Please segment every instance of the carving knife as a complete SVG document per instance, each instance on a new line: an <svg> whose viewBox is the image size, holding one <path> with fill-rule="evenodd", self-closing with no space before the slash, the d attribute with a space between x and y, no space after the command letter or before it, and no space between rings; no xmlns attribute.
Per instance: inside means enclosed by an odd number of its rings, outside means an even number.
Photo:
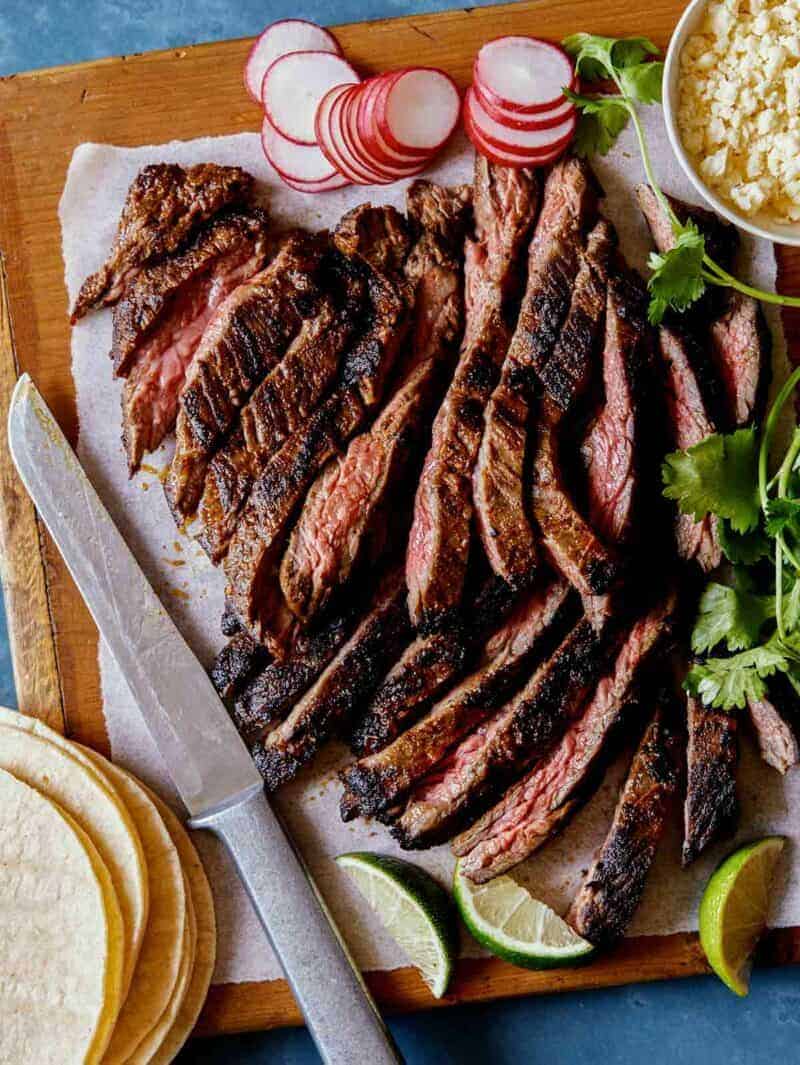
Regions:
<svg viewBox="0 0 800 1065"><path fill-rule="evenodd" d="M21 478L68 567L102 635L123 674L195 827L213 830L227 846L289 982L323 1060L334 1065L351 1065L355 1060L384 1065L402 1061L350 955L308 873L267 800L259 773L205 672L162 605L88 479L58 425L29 376L20 377L11 400L8 429L10 451Z"/></svg>

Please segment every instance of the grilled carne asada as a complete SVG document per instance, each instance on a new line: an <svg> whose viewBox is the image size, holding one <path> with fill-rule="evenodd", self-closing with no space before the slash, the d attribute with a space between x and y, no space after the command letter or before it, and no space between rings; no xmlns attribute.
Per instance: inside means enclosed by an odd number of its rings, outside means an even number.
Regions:
<svg viewBox="0 0 800 1065"><path fill-rule="evenodd" d="M412 791L408 805L391 830L404 848L425 847L446 839L470 816L478 814L529 766L549 751L579 712L587 695L606 667L613 641L597 632L585 616L574 627L547 661L540 665L531 679L498 713L465 739L425 778Z"/></svg>
<svg viewBox="0 0 800 1065"><path fill-rule="evenodd" d="M178 522L196 511L210 458L233 426L239 411L264 375L280 360L300 329L304 319L313 315L322 294L317 279L326 239L298 234L288 237L268 267L235 290L221 306L206 330L196 353L181 396L176 428L176 449L165 486L168 502Z"/></svg>
<svg viewBox="0 0 800 1065"><path fill-rule="evenodd" d="M416 626L431 627L453 619L461 603L471 543L472 494L471 476L481 438L483 409L497 381L510 336L506 318L506 304L516 285L520 254L534 221L538 199L538 185L535 171L504 169L476 156L474 204L476 241L467 241L465 259L466 328L456 371L434 423L431 445L418 484L406 566L410 614Z"/></svg>
<svg viewBox="0 0 800 1065"><path fill-rule="evenodd" d="M204 164L185 168L172 164L161 163L148 166L141 170L129 188L110 255L101 268L83 282L71 314L73 324L91 310L114 303L121 297L140 269L179 249L191 236L196 228L226 207L243 203L252 192L253 178L241 168Z"/></svg>
<svg viewBox="0 0 800 1065"><path fill-rule="evenodd" d="M768 681L768 695L760 701L748 700L748 714L758 745L761 756L766 763L782 774L800 762L800 701L790 682L784 677L778 674Z"/></svg>
<svg viewBox="0 0 800 1065"><path fill-rule="evenodd" d="M268 255L266 219L261 213L236 209L217 217L199 232L190 246L179 254L142 269L113 310L113 334L112 357L117 375L126 377L122 398L123 438L131 475L137 470L145 452L154 451L173 428L184 383L204 331L219 306L235 288L263 268Z"/></svg>
<svg viewBox="0 0 800 1065"><path fill-rule="evenodd" d="M684 812L684 839L682 853L682 865L688 866L712 843L732 831L738 817L738 802L736 792L736 769L738 761L738 722L735 714L704 706L697 698L687 697L687 779Z"/></svg>
<svg viewBox="0 0 800 1065"><path fill-rule="evenodd" d="M565 918L578 934L597 946L608 946L621 937L631 920L640 901L648 874L665 826L670 806L678 788L677 754L679 745L677 734L661 712L657 713L647 728L637 750L621 793L610 830Z"/></svg>
<svg viewBox="0 0 800 1065"><path fill-rule="evenodd" d="M381 399L385 382L405 337L409 314L399 273L391 277L371 268L367 279L370 307L367 324L345 355L336 389L270 460L254 484L223 563L229 583L227 592L244 626L277 657L285 655L286 642L296 625L278 584L278 568L290 522L302 498L325 463L343 448ZM338 247L341 228L343 236L339 250L368 263L372 254L376 263L394 264L400 257L400 248L408 249L408 236L402 217L392 208L370 208L358 208L344 218L334 237ZM376 241L375 246L357 246L358 233Z"/></svg>
<svg viewBox="0 0 800 1065"><path fill-rule="evenodd" d="M383 581L366 616L313 685L293 708L286 719L269 732L265 739L251 747L251 752L269 791L295 777L301 767L312 760L320 746L335 733L343 734L351 723L358 706L372 693L390 661L396 656L411 631L405 599L405 584L400 571L393 571Z"/></svg>
<svg viewBox="0 0 800 1065"><path fill-rule="evenodd" d="M557 579L552 584L530 591L505 623L486 642L479 657L477 670L463 681L419 722L397 737L389 746L346 767L341 774L346 790L346 807L350 816L378 814L389 808L418 781L437 765L456 744L490 716L509 698L525 671L548 651L570 614L569 586Z"/></svg>
<svg viewBox="0 0 800 1065"><path fill-rule="evenodd" d="M241 632L234 635L218 654L210 671L211 680L221 698L228 699L238 694L258 668L263 665L268 657L264 648L259 645L246 633Z"/></svg>
<svg viewBox="0 0 800 1065"><path fill-rule="evenodd" d="M576 363L585 378L604 308L605 266L611 240L611 229L603 224L593 235L584 255L584 230L597 214L596 188L586 165L571 157L556 165L547 178L541 210L528 254L528 281L517 325L504 362L500 379L486 408L481 444L473 476L473 492L479 532L492 569L513 587L525 586L535 572L538 556L524 489L528 431L536 374L544 371L554 354L563 325L568 332L562 347L569 361Z"/></svg>
<svg viewBox="0 0 800 1065"><path fill-rule="evenodd" d="M446 190L427 182L416 182L409 191L409 214L416 212L427 225L405 263L405 276L414 293L414 316L410 347L399 386L370 430L352 440L345 455L332 460L311 488L281 564L281 585L288 604L296 615L306 621L322 610L336 590L344 585L384 523L389 500L401 484L438 394L443 366L448 363L459 340L463 321L463 300L460 261L450 249L463 237L464 218L469 202L462 189Z"/></svg>
<svg viewBox="0 0 800 1065"><path fill-rule="evenodd" d="M476 882L486 881L518 864L558 833L594 789L598 774L607 758L610 737L617 729L624 712L636 700L643 675L669 635L676 599L672 596L631 626L610 673L602 679L581 715L568 729L557 746L521 781L510 790L491 811L453 841L452 851L462 859L461 870Z"/></svg>
<svg viewBox="0 0 800 1065"><path fill-rule="evenodd" d="M300 428L318 407L336 379L344 350L358 324L364 293L364 281L342 256L336 253L323 259L321 278L326 290L319 300L315 314L302 322L300 330L280 360L261 382L240 412L239 424L210 462L199 507L202 530L198 538L211 559L217 563L223 558L254 481L289 437Z"/></svg>

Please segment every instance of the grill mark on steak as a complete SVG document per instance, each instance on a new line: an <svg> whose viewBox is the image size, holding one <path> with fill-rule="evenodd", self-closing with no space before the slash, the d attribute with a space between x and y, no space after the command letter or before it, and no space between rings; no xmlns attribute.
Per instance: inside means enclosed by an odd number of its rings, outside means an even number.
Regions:
<svg viewBox="0 0 800 1065"><path fill-rule="evenodd" d="M618 729L624 712L638 697L642 679L657 650L663 650L664 641L670 635L676 599L671 597L632 625L610 673L601 680L582 714L566 732L557 746L487 814L452 842L453 853L462 858L461 870L475 882L484 882L506 871L525 859L560 831L593 790L609 751L611 737Z"/></svg>
<svg viewBox="0 0 800 1065"><path fill-rule="evenodd" d="M476 241L467 240L465 251L466 327L456 370L433 425L432 440L417 487L412 525L408 545L406 570L410 613L416 626L433 627L452 621L461 603L470 550L472 507L471 477L481 438L483 409L496 383L509 340L509 330L505 318L505 305L517 284L517 270L522 248L534 220L538 199L536 172L498 167L479 156L476 160L474 202Z"/></svg>
<svg viewBox="0 0 800 1065"><path fill-rule="evenodd" d="M647 292L640 278L620 265L608 280L603 362L604 406L594 421L583 443L582 456L587 478L589 522L607 544L620 545L628 544L635 536L641 462L646 430L643 424L643 398L652 368L650 334L647 322Z"/></svg>
<svg viewBox="0 0 800 1065"><path fill-rule="evenodd" d="M268 790L273 790L295 777L301 767L312 760L320 746L336 732L344 734L359 704L371 695L389 662L399 651L411 632L405 600L405 585L400 571L393 571L382 582L368 614L311 688L294 707L286 719L269 733L266 739L250 748Z"/></svg>
<svg viewBox="0 0 800 1065"><path fill-rule="evenodd" d="M385 382L405 338L409 310L401 288L402 278L392 279L368 267L367 287L370 307L366 327L344 356L338 387L272 457L255 482L241 516L224 561L229 596L243 625L278 658L285 655L285 643L297 624L283 598L278 579L278 569L290 522L313 480L325 464L344 447L382 397ZM372 208L367 205L345 215L340 252L347 250L366 263L371 253L368 246L354 253L354 231L370 235L377 230L381 236L375 249L375 262L392 263L402 236L408 251L408 237L402 217L392 208ZM367 222L365 215L380 215L381 222ZM333 239L339 244L339 229Z"/></svg>
<svg viewBox="0 0 800 1065"><path fill-rule="evenodd" d="M605 668L611 648L609 639L597 633L584 616L517 695L492 718L461 742L431 776L422 780L412 791L408 805L391 831L405 849L425 847L445 840L470 816L478 814L536 759L543 756L560 737L579 711L587 695Z"/></svg>
<svg viewBox="0 0 800 1065"><path fill-rule="evenodd" d="M242 203L250 196L253 184L253 177L239 167L224 167L209 163L185 168L172 164L161 163L147 166L140 171L128 190L110 255L102 267L82 284L71 314L73 324L91 310L114 303L121 297L142 267L178 250L190 237L196 228L226 207Z"/></svg>
<svg viewBox="0 0 800 1065"><path fill-rule="evenodd" d="M603 222L591 232L586 250L582 249L582 224L596 198L585 182L583 171L572 166L560 179L575 182L585 191L576 200L562 195L562 184L551 184L558 171L553 171L546 186L544 203L529 254L528 285L518 326L504 363L501 378L485 410L483 435L473 477L473 494L479 533L491 568L514 588L524 587L532 578L538 562L534 531L529 519L525 485L532 392L532 368L554 369L548 378L564 405L589 379L594 345L602 321L605 298L605 267L613 231ZM562 329L556 342L555 327Z"/></svg>
<svg viewBox="0 0 800 1065"><path fill-rule="evenodd" d="M344 349L357 324L364 294L364 282L338 253L323 265L323 274L333 290L322 297L316 314L302 323L300 330L283 357L258 386L241 411L238 426L211 460L199 506L202 530L198 538L213 561L218 564L224 556L242 510L248 499L253 483L279 449L319 406L336 378Z"/></svg>
<svg viewBox="0 0 800 1065"><path fill-rule="evenodd" d="M131 475L138 469L145 452L155 450L174 426L181 392L203 332L219 306L235 288L263 268L268 256L266 218L260 213L235 210L218 217L203 229L184 252L141 270L114 309L112 354L116 375L127 377L122 395L123 439Z"/></svg>
<svg viewBox="0 0 800 1065"><path fill-rule="evenodd" d="M687 867L712 843L732 831L738 816L738 802L736 794L736 768L738 760L738 722L735 714L704 706L698 699L687 697L687 786L684 810L684 839L682 853L682 864Z"/></svg>
<svg viewBox="0 0 800 1065"><path fill-rule="evenodd" d="M427 225L407 260L404 274L414 294L414 316L410 350L405 358L400 385L370 430L352 440L345 455L332 460L311 488L284 555L280 573L283 594L295 615L306 621L324 608L334 593L347 582L359 562L370 553L370 547L386 520L389 501L401 485L429 421L433 403L439 396L443 367L450 362L463 326L463 302L460 261L448 249L457 244L468 202L462 189L446 190L427 182L416 182L409 191L409 214L415 212Z"/></svg>
<svg viewBox="0 0 800 1065"><path fill-rule="evenodd" d="M666 824L667 816L678 787L677 755L678 736L658 709L641 740L620 795L611 827L597 857L572 903L566 919L579 935L598 946L608 946L621 937L629 924L641 899L647 877Z"/></svg>
<svg viewBox="0 0 800 1065"><path fill-rule="evenodd" d="M798 738L800 731L800 701L790 682L779 674L768 680L768 695L760 701L748 700L748 713L762 759L783 775L800 761L800 745Z"/></svg>
<svg viewBox="0 0 800 1065"><path fill-rule="evenodd" d="M422 720L400 735L387 747L346 767L341 774L345 789L341 814L346 820L358 815L373 816L389 809L418 781L438 764L455 745L499 708L510 696L525 671L551 649L550 645L568 619L572 606L567 583L557 580L543 588L530 591L505 623L485 643L478 660L477 669L431 710Z"/></svg>
<svg viewBox="0 0 800 1065"><path fill-rule="evenodd" d="M239 693L253 674L263 665L267 657L265 650L246 633L236 633L218 654L210 670L210 677L215 688L222 699L228 699Z"/></svg>
<svg viewBox="0 0 800 1065"><path fill-rule="evenodd" d="M315 313L321 294L317 277L326 242L325 238L296 234L287 238L270 266L237 289L219 308L206 330L185 382L176 423L176 448L165 487L168 503L178 522L196 511L209 461L234 424L239 411L263 377L279 362L304 320Z"/></svg>

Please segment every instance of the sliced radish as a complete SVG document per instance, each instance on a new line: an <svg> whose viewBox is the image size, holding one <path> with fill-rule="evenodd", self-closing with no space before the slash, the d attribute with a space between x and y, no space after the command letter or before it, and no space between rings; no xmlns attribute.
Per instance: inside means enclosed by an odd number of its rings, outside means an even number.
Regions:
<svg viewBox="0 0 800 1065"><path fill-rule="evenodd" d="M482 134L473 121L470 109L465 105L464 110L464 130L478 152L496 164L513 168L533 168L546 166L558 159L563 153L566 146L557 147L548 152L518 152L498 148L486 141Z"/></svg>
<svg viewBox="0 0 800 1065"><path fill-rule="evenodd" d="M374 157L361 137L358 124L358 112L359 96L363 86L354 86L342 100L342 121L344 125L344 133L349 147L353 154L368 172L375 172L377 181L393 181L417 175L427 164L427 159L399 165L386 163Z"/></svg>
<svg viewBox="0 0 800 1065"><path fill-rule="evenodd" d="M553 128L575 111L575 105L564 96L556 106L548 110L528 114L506 110L498 106L482 92L481 87L478 83L474 81L472 88L484 110L497 122L510 129L519 130L539 130ZM577 90L577 77L570 86L573 90Z"/></svg>
<svg viewBox="0 0 800 1065"><path fill-rule="evenodd" d="M513 130L495 121L482 106L473 89L469 88L465 100L465 111L469 112L471 121L480 133L483 140L488 144L503 151L520 154L546 154L556 149L564 147L574 135L577 120L575 110L560 124L546 129L534 130Z"/></svg>
<svg viewBox="0 0 800 1065"><path fill-rule="evenodd" d="M441 148L453 132L458 122L460 103L458 91L452 79L442 71L431 68L414 68L399 72L387 80L375 96L375 122L382 136L390 147L401 154L419 151L434 152Z"/></svg>
<svg viewBox="0 0 800 1065"><path fill-rule="evenodd" d="M338 131L351 158L364 174L369 177L370 183L381 184L388 184L393 178L377 167L355 137L355 122L352 113L352 101L360 86L352 86L340 99L337 103L335 111L335 119L334 134Z"/></svg>
<svg viewBox="0 0 800 1065"><path fill-rule="evenodd" d="M296 182L282 175L282 180L284 184L296 191L305 194L316 194L324 192L337 190L348 186L352 183L341 175L337 173L334 177L326 181L314 182Z"/></svg>
<svg viewBox="0 0 800 1065"><path fill-rule="evenodd" d="M317 145L301 145L289 140L277 130L266 116L262 124L261 139L263 152L280 177L297 182L324 182L336 176L338 172Z"/></svg>
<svg viewBox="0 0 800 1065"><path fill-rule="evenodd" d="M292 52L275 60L267 70L263 78L261 96L265 112L274 127L289 140L308 145L315 143L314 127L317 110L322 99L332 88L345 83L352 84L361 81L353 67L340 56L321 51Z"/></svg>
<svg viewBox="0 0 800 1065"><path fill-rule="evenodd" d="M573 83L574 73L572 60L562 48L554 43L531 37L507 36L490 41L479 50L474 63L474 80L480 85L481 95L503 110L528 114L549 110L559 104L563 96L563 88Z"/></svg>
<svg viewBox="0 0 800 1065"><path fill-rule="evenodd" d="M340 105L343 98L352 89L351 85L334 86L320 102L315 121L315 129L320 149L341 174L353 184L367 185L372 183L372 176L358 162L349 150L342 134L340 122Z"/></svg>
<svg viewBox="0 0 800 1065"><path fill-rule="evenodd" d="M287 19L271 23L258 37L251 48L244 69L244 84L250 96L256 103L261 104L261 89L264 75L269 67L277 58L293 52L314 50L341 55L341 48L332 34L327 30L313 23L299 19Z"/></svg>
<svg viewBox="0 0 800 1065"><path fill-rule="evenodd" d="M387 79L385 75L370 80L362 84L358 100L356 117L360 138L368 152L377 163L382 163L388 166L399 167L418 165L429 161L433 153L429 151L398 151L392 148L383 137L378 127L375 112L375 102L378 94L385 86Z"/></svg>

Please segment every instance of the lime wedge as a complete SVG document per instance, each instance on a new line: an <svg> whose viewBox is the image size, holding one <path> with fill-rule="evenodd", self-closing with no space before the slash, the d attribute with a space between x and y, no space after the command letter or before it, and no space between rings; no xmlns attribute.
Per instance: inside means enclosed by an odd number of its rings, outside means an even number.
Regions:
<svg viewBox="0 0 800 1065"><path fill-rule="evenodd" d="M492 953L518 966L530 969L544 969L579 964L588 960L594 951L593 946L574 932L551 908L539 901L509 876L500 876L484 884L475 884L462 874L457 865L454 880L454 895L461 917L474 938Z"/></svg>
<svg viewBox="0 0 800 1065"><path fill-rule="evenodd" d="M771 885L776 864L785 845L784 837L772 836L742 847L725 859L708 881L700 904L699 915L700 940L712 969L733 992L740 996L747 996L753 952L764 930L769 909Z"/></svg>
<svg viewBox="0 0 800 1065"><path fill-rule="evenodd" d="M388 932L420 972L435 997L440 998L445 994L459 948L459 932L454 908L447 892L423 870L408 862L386 856L364 852L351 852L336 857L337 864L348 871L371 908L375 911Z"/></svg>

